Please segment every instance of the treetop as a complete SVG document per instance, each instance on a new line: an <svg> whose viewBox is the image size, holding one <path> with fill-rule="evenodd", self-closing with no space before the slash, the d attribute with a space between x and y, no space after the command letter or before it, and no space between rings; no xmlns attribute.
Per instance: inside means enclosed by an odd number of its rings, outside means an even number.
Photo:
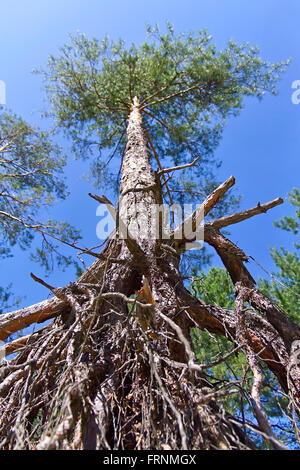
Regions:
<svg viewBox="0 0 300 470"><path fill-rule="evenodd" d="M172 25L167 24L167 33L161 33L158 27L147 26L147 39L141 44L127 46L124 40L114 41L107 36L101 40L88 38L83 34L71 36L70 43L63 46L58 56L50 56L47 67L42 71L53 113L59 126L72 139L74 151L81 156L97 155L98 170L107 164L106 156L101 156L101 150L115 148L110 158L122 155L126 122L134 96L139 100L146 130L150 129L151 140L161 160L168 159L175 163L188 162L199 156L202 169L218 143L227 117L239 113L245 96L263 97L266 92L276 94L276 84L288 61L273 63L260 59L258 47L251 47L248 43L240 45L230 39L225 49L218 51L206 30L186 33L176 34Z"/></svg>

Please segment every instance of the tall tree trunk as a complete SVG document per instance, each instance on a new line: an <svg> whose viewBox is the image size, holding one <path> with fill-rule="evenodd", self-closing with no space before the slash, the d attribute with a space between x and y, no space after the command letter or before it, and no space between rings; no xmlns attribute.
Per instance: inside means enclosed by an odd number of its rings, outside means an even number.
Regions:
<svg viewBox="0 0 300 470"><path fill-rule="evenodd" d="M239 344L239 338L248 341L247 346L262 358L279 378L281 385L288 389L287 365L289 360L288 346L277 330L264 319L251 314L239 323L237 319L242 309L230 312L215 306L205 305L186 290L179 272L180 251L176 251L172 238L154 237L148 219L153 207L162 204L162 191L158 175L153 173L138 101L135 97L128 120L126 152L123 161L119 203L116 212L117 227L97 261L75 282L62 289L51 289L57 298L3 317L0 329L3 338L17 329L35 315L33 322L55 316L55 321L29 336L16 358L0 369L2 380L0 386L1 412L0 423L0 444L7 449L196 449L241 449L254 447L246 436L244 427L222 409L219 399L227 390L214 388L206 378L203 368L196 363L190 336L190 328L196 325L211 332L226 335ZM211 229L206 236L207 241L222 250ZM263 414L257 404L257 415L265 432ZM276 449L281 447L270 432L270 438ZM257 371L256 361L252 359L253 371ZM227 266L237 266L234 259Z"/></svg>

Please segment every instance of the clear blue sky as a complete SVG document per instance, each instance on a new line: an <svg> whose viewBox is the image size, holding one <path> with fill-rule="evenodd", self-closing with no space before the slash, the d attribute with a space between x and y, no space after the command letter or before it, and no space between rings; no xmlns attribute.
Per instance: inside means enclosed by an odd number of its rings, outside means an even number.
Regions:
<svg viewBox="0 0 300 470"><path fill-rule="evenodd" d="M187 0L183 1L163 0L142 1L138 0L11 0L0 4L0 80L5 81L7 89L7 106L33 124L46 125L39 119L39 110L45 106L43 102L43 89L40 76L31 74L31 69L45 65L49 54L56 54L59 47L67 41L69 33L83 32L89 37L103 37L106 33L114 39L122 37L128 42L140 43L145 38L145 23L159 23L162 27L167 20L174 24L176 31L201 29L207 27L218 47L223 47L231 37L239 42L249 42L260 47L262 57L270 61L293 59L279 86L279 97L267 96L262 102L252 99L247 100L245 108L239 117L229 121L216 155L224 162L218 174L221 181L232 174L236 177L238 191L244 196L240 207L244 209L280 196L285 197L292 187L299 186L300 105L291 104L292 82L300 79L299 31L300 0ZM291 246L291 237L273 226L272 221L293 212L287 203L264 215L258 216L231 229L232 239L269 270L273 265L268 252L268 246L279 245ZM67 220L82 229L86 244L95 245L98 241L96 237L96 205L86 194L92 189L86 182L78 181L85 165L77 162L68 165L68 180L72 194L69 200L58 205L51 216ZM29 276L30 271L43 277L42 270L28 261L27 253L18 252L15 258L2 263L0 274L0 286L13 281L16 294L27 294L23 306L45 299L47 291L33 282ZM74 278L73 274L56 272L48 280L55 285L63 285ZM251 266L252 273L256 276L264 274Z"/></svg>

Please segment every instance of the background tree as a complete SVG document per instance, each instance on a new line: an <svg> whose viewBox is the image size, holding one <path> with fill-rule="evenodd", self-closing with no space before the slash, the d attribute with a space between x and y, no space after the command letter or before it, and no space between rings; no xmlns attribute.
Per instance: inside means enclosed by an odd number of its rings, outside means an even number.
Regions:
<svg viewBox="0 0 300 470"><path fill-rule="evenodd" d="M13 256L12 248L17 246L26 251L31 246L36 233L40 234L42 241L41 245L30 256L45 267L46 272L50 271L55 260L60 268L64 268L74 261L72 256L68 256L62 253L58 246L58 239L67 242L72 243L79 239L79 232L66 223L58 222L50 219L43 222L45 218L45 210L59 199L65 199L68 194L63 173L66 160L59 146L53 143L50 134L34 128L12 112L6 112L0 109L0 236L1 243L0 254L2 258ZM8 288L1 288L0 303L2 311L12 307L11 301L14 294Z"/></svg>
<svg viewBox="0 0 300 470"><path fill-rule="evenodd" d="M55 288L33 274L34 279L52 292L55 298L3 316L0 321L0 339L19 329L21 325L56 317L52 323L28 337L9 343L5 353L20 350L19 355L1 368L0 405L3 410L0 421L3 448L74 449L170 449L235 449L255 447L246 431L249 423L231 415L223 408L222 397L241 392L233 382L217 385L206 371L216 364L197 363L192 346L190 331L195 326L230 339L234 346L227 357L215 359L221 362L239 350L244 352L253 377L249 404L257 421L251 428L260 433L276 450L285 447L274 434L259 397L262 383L261 359L273 371L289 398L295 412L299 410L299 366L294 362L296 340L300 337L300 329L257 289L254 281L245 267L246 255L221 233L220 229L266 211L283 202L280 198L239 213L214 218L204 223L204 238L219 254L235 286L235 309L225 308L199 300L186 289L178 264L188 242L203 219L235 183L233 176L206 195L206 186L201 174L201 158L209 158L218 141L227 116L240 110L244 96L262 96L265 91L275 92L275 84L285 64L269 64L261 60L256 49L230 43L224 51L217 52L206 33L175 36L170 25L168 35L149 29L150 39L139 48L105 40L101 43L80 36L62 49L59 58L51 58L45 76L53 112L58 124L71 139L77 152L113 149L112 155L119 155L120 171L120 190L116 208L103 196L92 195L97 201L105 203L116 219L116 229L95 262L76 281L63 288ZM167 180L169 175L184 170L182 179L198 186L206 197L190 217L190 231L178 237L182 224L169 228L161 224L158 238L151 237L147 231L149 215L153 207L176 193L180 179ZM93 162L93 170L102 175L113 169L104 153ZM194 168L194 179L187 173Z"/></svg>
<svg viewBox="0 0 300 470"><path fill-rule="evenodd" d="M259 284L261 291L280 306L285 313L289 316L299 325L300 299L299 283L300 275L300 261L297 252L291 252L282 247L279 249L275 247L271 249L271 255L279 272L269 273L274 279L270 282L266 279L260 279ZM234 285L225 269L213 267L206 272L195 272L195 277L191 285L192 290L206 303L214 303L225 308L234 308ZM268 414L274 421L276 433L285 441L293 447L298 444L292 432L293 422L287 421L282 411L287 408L286 397L281 394L276 378L265 366L264 371L264 384L262 390L262 399ZM243 354L240 352L235 355L231 355L227 360L214 366L211 373L216 381L242 380L248 389L244 396L228 396L226 409L232 413L236 410L240 409L240 416L247 417L247 394L251 389L251 375L247 369L248 364ZM195 329L193 333L196 356L199 362L205 361L209 364L215 357L227 354L231 349L231 343L224 338ZM299 192L295 187L287 199L296 209L295 217L287 216L273 224L277 227L297 235L299 230L299 219L300 197ZM299 245L294 243L295 248L299 250Z"/></svg>

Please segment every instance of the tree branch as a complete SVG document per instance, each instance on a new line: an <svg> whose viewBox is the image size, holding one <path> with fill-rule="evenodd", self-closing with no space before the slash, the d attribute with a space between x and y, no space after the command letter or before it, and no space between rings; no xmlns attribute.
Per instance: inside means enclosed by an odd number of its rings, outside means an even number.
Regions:
<svg viewBox="0 0 300 470"><path fill-rule="evenodd" d="M182 240L185 242L184 237L188 238L191 233L195 232L196 228L201 222L207 214L215 205L218 201L235 183L235 177L231 176L223 183L210 194L201 205L198 206L194 212L181 223L178 227L174 229L173 233L174 239L178 240Z"/></svg>
<svg viewBox="0 0 300 470"><path fill-rule="evenodd" d="M144 131L149 144L152 150L154 155L160 171L164 170L163 169L161 164L157 153L150 137L149 134L145 128ZM170 199L170 204L173 205L173 200L165 178L163 174L164 183L165 183L169 199Z"/></svg>
<svg viewBox="0 0 300 470"><path fill-rule="evenodd" d="M291 320L275 305L255 287L255 282L251 275L244 265L244 261L248 261L248 257L245 253L210 224L206 224L204 232L204 237L207 242L216 249L234 284L241 282L248 293L248 300L254 308L263 313L269 322L284 340L288 353L294 341L300 338L300 328Z"/></svg>
<svg viewBox="0 0 300 470"><path fill-rule="evenodd" d="M243 211L219 218L209 222L213 227L218 229L224 227L235 224L252 217L259 214L264 213L273 208L283 203L284 202L282 198L277 198L273 200L262 205L259 203L254 207Z"/></svg>
<svg viewBox="0 0 300 470"><path fill-rule="evenodd" d="M123 235L124 240L128 248L135 258L139 258L139 263L142 264L145 262L145 255L143 251L135 239L130 233L129 229L119 216L118 212L109 200L104 195L101 197L88 193L90 197L91 197L101 203L106 205L107 208L116 223L117 227L116 227Z"/></svg>
<svg viewBox="0 0 300 470"><path fill-rule="evenodd" d="M142 100L141 105L147 104L147 100L148 101L152 99L156 96L157 96L168 89L174 82L175 80L178 76L178 72L175 73L175 74L166 86L158 90L149 96Z"/></svg>
<svg viewBox="0 0 300 470"><path fill-rule="evenodd" d="M0 356L2 356L2 351L4 356L9 356L9 355L19 351L25 347L27 343L27 342L31 336L31 334L24 336L12 341L5 344L0 349Z"/></svg>
<svg viewBox="0 0 300 470"><path fill-rule="evenodd" d="M14 333L35 323L41 323L64 313L69 313L70 307L67 302L52 297L51 299L43 301L25 308L20 309L0 316L0 340L4 340Z"/></svg>
<svg viewBox="0 0 300 470"><path fill-rule="evenodd" d="M148 111L145 110L147 109L143 109L143 112L159 122L160 124L168 130L169 130L168 126L163 122L165 121L163 121Z"/></svg>
<svg viewBox="0 0 300 470"><path fill-rule="evenodd" d="M171 172L179 170L190 167L194 166L199 161L200 157L199 155L194 161L183 165L178 166L165 169L160 170L158 173L158 175L160 175Z"/></svg>
<svg viewBox="0 0 300 470"><path fill-rule="evenodd" d="M199 87L200 83L197 84L187 88L184 90L177 92L174 93L166 97L160 99L156 101L151 102L146 104L141 107L141 110L144 110L144 108L147 108L158 104L173 98L177 96L180 96Z"/></svg>

